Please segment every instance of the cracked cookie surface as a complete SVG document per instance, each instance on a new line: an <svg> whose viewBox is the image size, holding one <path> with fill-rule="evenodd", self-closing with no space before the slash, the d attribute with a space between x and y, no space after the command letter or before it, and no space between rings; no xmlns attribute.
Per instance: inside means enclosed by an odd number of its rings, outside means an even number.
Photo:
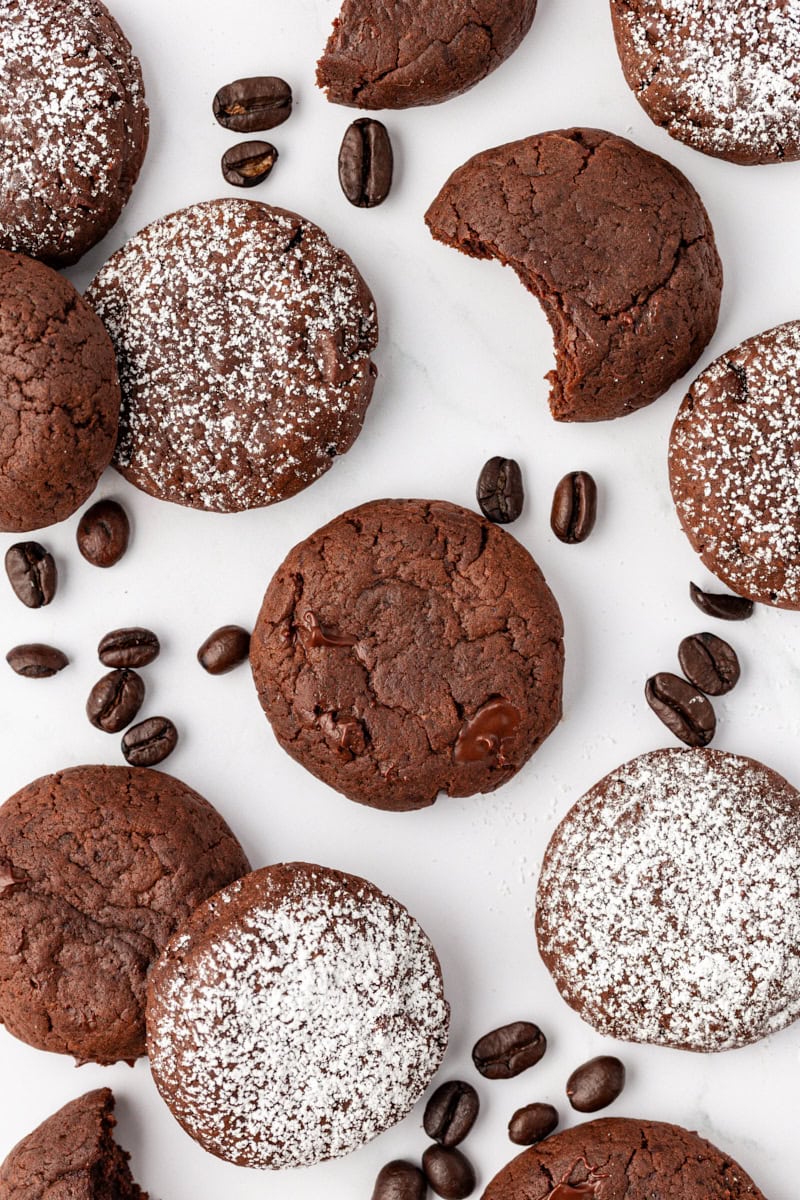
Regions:
<svg viewBox="0 0 800 1200"><path fill-rule="evenodd" d="M623 416L654 401L694 364L716 329L722 286L722 268L709 218L697 192L677 169L627 140L597 129L572 129L541 134L479 154L452 174L425 216L435 239L477 258L494 258L514 269L524 286L538 298L553 329L557 368L549 374L551 414L561 421L594 421Z"/></svg>
<svg viewBox="0 0 800 1200"><path fill-rule="evenodd" d="M563 669L563 625L558 605L532 557L510 534L469 511L443 501L381 500L344 513L292 550L269 585L251 643L251 662L260 700L281 746L307 769L354 801L396 811L430 806L440 792L459 797L492 791L514 775L553 730L560 719Z"/></svg>

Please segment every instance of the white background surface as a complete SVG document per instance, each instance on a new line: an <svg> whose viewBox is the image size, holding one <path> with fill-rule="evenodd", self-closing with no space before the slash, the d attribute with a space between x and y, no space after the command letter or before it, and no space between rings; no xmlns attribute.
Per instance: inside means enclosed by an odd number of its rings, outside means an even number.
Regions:
<svg viewBox="0 0 800 1200"><path fill-rule="evenodd" d="M708 159L668 139L639 109L620 72L605 0L543 0L532 31L516 56L475 90L442 106L386 115L398 159L394 193L380 210L351 209L337 188L336 161L340 137L355 113L330 106L314 86L314 66L338 7L333 0L114 0L112 6L143 62L152 114L152 143L141 181L118 227L72 274L82 288L109 253L150 220L185 204L229 193L219 175L218 158L234 140L211 117L211 97L221 84L250 73L282 74L295 87L296 113L271 135L282 155L270 180L249 195L303 212L351 253L376 295L381 321L380 378L363 436L326 478L284 505L231 518L186 511L146 498L109 471L97 493L122 499L135 521L132 549L118 567L103 573L85 564L73 546L77 517L40 536L57 554L61 583L51 607L30 613L0 584L3 650L22 641L51 641L67 651L73 664L52 682L21 681L0 663L0 795L7 795L41 773L84 762L122 762L117 739L93 730L82 713L86 695L100 672L95 645L105 631L131 622L153 627L163 639L163 656L147 670L146 714L170 714L181 728L181 746L165 766L211 799L231 822L256 865L299 857L363 874L407 904L433 938L442 960L453 1017L451 1045L440 1078L463 1076L478 1083L484 1112L466 1147L484 1184L513 1153L504 1126L518 1104L549 1099L572 1121L562 1090L569 1072L591 1054L618 1050L629 1067L629 1087L609 1113L674 1121L700 1130L740 1160L771 1200L795 1200L799 1175L798 1026L746 1050L709 1057L608 1043L594 1034L562 1003L537 956L531 918L537 868L554 823L594 780L633 755L671 741L643 701L643 680L657 669L674 669L679 638L709 626L687 599L688 580L712 584L681 534L669 500L665 460L669 428L684 389L680 384L649 408L620 422L558 427L548 416L544 375L553 362L546 320L509 270L469 260L431 241L421 217L450 171L478 150L551 128L585 123L625 134L679 166L698 187L710 211L727 274L719 332L702 363L749 335L800 314L799 164L747 169ZM390 815L357 807L316 781L280 751L258 707L248 670L214 680L199 670L193 655L208 632L224 622L253 623L266 583L288 549L320 524L357 502L385 495L437 497L472 505L477 472L489 454L515 455L524 467L529 502L514 532L535 554L560 601L566 621L567 672L564 722L521 775L493 797L447 800L418 814ZM89 1088L109 1083L118 1095L120 1139L132 1152L139 1182L158 1200L242 1197L349 1200L370 1195L376 1170L392 1157L422 1154L421 1105L404 1123L349 1159L280 1177L239 1170L205 1155L175 1124L152 1086L147 1066L75 1069L69 1060L31 1050L0 1030L0 1155L61 1104ZM712 627L735 644L744 665L740 687L718 704L718 747L760 757L800 786L800 615L762 610L748 624ZM541 1065L510 1083L478 1081L468 1054L477 1035L518 1017L535 1019L547 1033L551 1047ZM602 512L595 535L583 547L564 547L549 534L551 489L565 471L577 468L592 470L601 488Z"/></svg>

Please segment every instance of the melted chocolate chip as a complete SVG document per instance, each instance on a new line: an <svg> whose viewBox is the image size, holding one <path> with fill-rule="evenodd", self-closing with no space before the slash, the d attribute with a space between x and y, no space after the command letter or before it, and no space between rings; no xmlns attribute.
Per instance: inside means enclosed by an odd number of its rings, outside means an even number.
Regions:
<svg viewBox="0 0 800 1200"><path fill-rule="evenodd" d="M455 761L460 764L479 762L496 757L498 767L507 763L513 740L522 719L521 711L507 700L498 697L490 700L478 710L472 718L466 722L459 734L454 751Z"/></svg>
<svg viewBox="0 0 800 1200"><path fill-rule="evenodd" d="M346 634L340 634L331 628L321 624L313 612L309 611L302 617L302 623L308 634L306 641L310 647L354 647L358 642L359 638Z"/></svg>

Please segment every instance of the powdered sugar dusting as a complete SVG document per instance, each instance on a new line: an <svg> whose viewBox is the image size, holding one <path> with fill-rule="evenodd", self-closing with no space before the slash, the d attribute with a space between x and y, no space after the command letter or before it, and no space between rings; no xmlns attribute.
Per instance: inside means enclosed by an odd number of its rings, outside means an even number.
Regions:
<svg viewBox="0 0 800 1200"><path fill-rule="evenodd" d="M755 761L719 752L676 749L649 753L618 769L580 800L559 827L548 848L539 886L537 922L540 948L567 1000L599 1031L639 1041L699 1050L721 1050L752 1042L791 1023L800 1013L800 796L784 780Z"/></svg>

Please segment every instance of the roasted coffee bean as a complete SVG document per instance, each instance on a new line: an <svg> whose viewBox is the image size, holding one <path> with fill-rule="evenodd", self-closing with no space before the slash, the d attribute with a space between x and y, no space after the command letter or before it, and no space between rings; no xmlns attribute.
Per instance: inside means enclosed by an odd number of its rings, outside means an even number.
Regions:
<svg viewBox="0 0 800 1200"><path fill-rule="evenodd" d="M510 1079L538 1063L545 1053L547 1045L545 1036L535 1024L528 1022L514 1022L493 1031L481 1038L475 1045L472 1052L473 1063L483 1076L490 1079Z"/></svg>
<svg viewBox="0 0 800 1200"><path fill-rule="evenodd" d="M559 1114L552 1105L544 1103L534 1103L516 1110L509 1122L508 1129L509 1139L515 1144L523 1146L532 1146L543 1140L557 1128L559 1121Z"/></svg>
<svg viewBox="0 0 800 1200"><path fill-rule="evenodd" d="M590 535L595 525L597 513L597 486L592 476L583 470L567 474L558 484L554 494L551 515L551 527L555 535L564 543L575 544L584 542Z"/></svg>
<svg viewBox="0 0 800 1200"><path fill-rule="evenodd" d="M132 670L118 669L109 673L97 682L90 693L86 707L87 716L94 726L108 733L120 732L132 722L140 709L145 697L145 684L141 677Z"/></svg>
<svg viewBox="0 0 800 1200"><path fill-rule="evenodd" d="M98 646L98 657L104 665L116 668L132 667L137 668L151 664L160 654L160 643L156 634L145 628L131 627L108 632L101 640Z"/></svg>
<svg viewBox="0 0 800 1200"><path fill-rule="evenodd" d="M428 1101L424 1112L423 1125L426 1134L433 1140L448 1148L455 1147L466 1138L473 1126L478 1115L480 1106L479 1098L474 1086L462 1081L450 1081L439 1086Z"/></svg>
<svg viewBox="0 0 800 1200"><path fill-rule="evenodd" d="M707 746L713 739L716 729L716 719L713 707L707 697L694 686L679 676L668 672L661 672L650 678L645 685L645 694L648 704L665 725L685 744L694 747Z"/></svg>
<svg viewBox="0 0 800 1200"><path fill-rule="evenodd" d="M736 685L740 676L740 666L736 653L730 645L722 639L710 633L701 633L684 638L680 645L678 655L680 664L686 678L706 695L719 696L726 694Z"/></svg>
<svg viewBox="0 0 800 1200"><path fill-rule="evenodd" d="M515 460L498 457L493 457L486 462L480 474L477 487L477 498L481 511L486 518L496 523L506 524L517 520L522 513L524 504L524 490L522 476L519 465Z"/></svg>
<svg viewBox="0 0 800 1200"><path fill-rule="evenodd" d="M393 152L389 135L382 123L370 118L361 118L350 125L343 138L339 156L339 176L342 189L348 200L355 206L362 208L377 207L387 198L391 187L393 175Z"/></svg>
<svg viewBox="0 0 800 1200"><path fill-rule="evenodd" d="M256 186L265 180L271 172L279 156L276 148L267 142L254 140L238 144L226 151L221 160L222 173L227 183L233 186L248 188Z"/></svg>
<svg viewBox="0 0 800 1200"><path fill-rule="evenodd" d="M214 98L213 105L214 116L220 125L235 132L250 133L272 129L286 121L292 112L292 91L288 83L277 77L250 77L237 80L219 90Z"/></svg>
<svg viewBox="0 0 800 1200"><path fill-rule="evenodd" d="M80 519L77 532L77 542L80 553L92 565L102 568L108 568L116 564L123 556L128 546L130 531L129 521L126 513L120 504L112 500L101 500L89 508Z"/></svg>
<svg viewBox="0 0 800 1200"><path fill-rule="evenodd" d="M34 541L13 544L7 551L5 557L5 569L13 590L18 599L29 608L36 609L50 604L55 595L57 586L57 568L52 555L40 544Z"/></svg>
<svg viewBox="0 0 800 1200"><path fill-rule="evenodd" d="M372 1196L372 1200L424 1200L427 1193L427 1182L423 1173L418 1167L406 1161L396 1160L385 1165L378 1174Z"/></svg>
<svg viewBox="0 0 800 1200"><path fill-rule="evenodd" d="M201 666L211 675L221 675L230 671L248 658L250 649L250 634L243 628L233 625L227 625L216 630L205 641L197 652L197 658Z"/></svg>
<svg viewBox="0 0 800 1200"><path fill-rule="evenodd" d="M476 1185L475 1171L469 1161L460 1150L453 1148L446 1148L437 1144L431 1146L424 1152L422 1162L424 1174L432 1190L445 1200L462 1200L472 1194Z"/></svg>
<svg viewBox="0 0 800 1200"><path fill-rule="evenodd" d="M610 1105L621 1093L625 1084L625 1067L619 1059L609 1056L600 1056L590 1060L579 1067L573 1072L567 1083L566 1094L573 1109L582 1113L594 1113Z"/></svg>
<svg viewBox="0 0 800 1200"><path fill-rule="evenodd" d="M6 656L7 662L17 674L27 678L44 678L53 676L68 665L69 660L59 649L43 644L25 644L13 648Z"/></svg>
<svg viewBox="0 0 800 1200"><path fill-rule="evenodd" d="M706 615L724 620L734 621L748 619L754 614L754 601L733 594L715 593L706 592L690 581L690 596L694 604Z"/></svg>
<svg viewBox="0 0 800 1200"><path fill-rule="evenodd" d="M129 728L123 737L121 745L124 757L128 763L134 766L151 767L161 762L171 754L177 745L178 737L177 729L172 721L164 717L152 717Z"/></svg>

